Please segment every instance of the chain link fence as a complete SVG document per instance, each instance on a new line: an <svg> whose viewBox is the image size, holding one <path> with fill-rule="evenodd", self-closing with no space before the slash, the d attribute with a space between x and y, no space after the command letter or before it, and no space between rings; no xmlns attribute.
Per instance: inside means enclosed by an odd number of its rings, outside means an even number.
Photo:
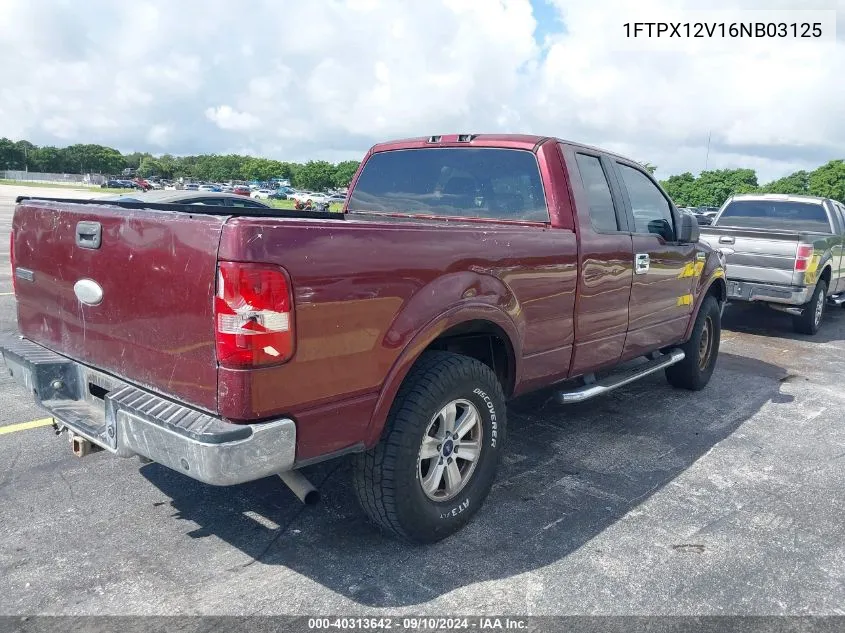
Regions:
<svg viewBox="0 0 845 633"><path fill-rule="evenodd" d="M9 180L13 181L26 182L50 184L59 184L85 186L98 186L106 182L106 177L100 174L69 174L47 173L9 170L5 171L0 170L0 180Z"/></svg>

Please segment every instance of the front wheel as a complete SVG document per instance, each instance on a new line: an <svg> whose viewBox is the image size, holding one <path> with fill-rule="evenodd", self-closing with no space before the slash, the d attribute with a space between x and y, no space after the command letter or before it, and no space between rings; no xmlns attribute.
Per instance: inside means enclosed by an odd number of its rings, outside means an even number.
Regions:
<svg viewBox="0 0 845 633"><path fill-rule="evenodd" d="M693 390L703 389L708 383L713 372L719 351L721 328L721 309L717 300L712 296L708 295L704 300L699 310L691 337L686 343L679 347L685 354L684 360L669 367L665 371L668 382L675 387Z"/></svg>
<svg viewBox="0 0 845 633"><path fill-rule="evenodd" d="M425 353L412 369L402 385L392 407L380 442L369 451L356 455L353 468L353 484L361 505L372 521L384 530L406 540L421 543L436 542L456 532L466 524L480 508L491 489L504 439L506 422L505 401L501 386L492 370L476 359L446 352L435 351Z"/></svg>
<svg viewBox="0 0 845 633"><path fill-rule="evenodd" d="M804 305L802 313L793 317L793 328L798 333L812 335L816 334L819 330L825 309L827 288L827 284L825 280L820 280L817 284L814 292L809 302Z"/></svg>

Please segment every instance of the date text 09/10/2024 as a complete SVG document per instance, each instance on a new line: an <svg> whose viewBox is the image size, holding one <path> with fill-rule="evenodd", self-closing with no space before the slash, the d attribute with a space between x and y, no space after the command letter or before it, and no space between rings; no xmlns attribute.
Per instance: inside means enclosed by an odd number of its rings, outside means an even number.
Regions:
<svg viewBox="0 0 845 633"><path fill-rule="evenodd" d="M802 39L817 39L823 36L822 23L796 22L735 22L731 23L721 22L628 22L623 24L626 38L661 38L779 38Z"/></svg>
<svg viewBox="0 0 845 633"><path fill-rule="evenodd" d="M529 626L526 618L498 617L430 617L422 616L397 618L389 617L344 617L308 618L308 629L315 631L348 630L387 630L410 631L449 630L495 631L502 630L524 630Z"/></svg>

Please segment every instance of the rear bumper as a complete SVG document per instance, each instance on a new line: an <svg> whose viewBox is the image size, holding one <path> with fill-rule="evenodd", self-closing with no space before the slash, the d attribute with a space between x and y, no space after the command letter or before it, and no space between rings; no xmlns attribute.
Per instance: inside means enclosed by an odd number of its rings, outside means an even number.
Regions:
<svg viewBox="0 0 845 633"><path fill-rule="evenodd" d="M296 430L294 421L284 418L258 424L232 424L206 413L167 399L81 364L21 337L10 337L0 340L0 353L10 373L55 420L58 426L84 438L116 455L124 457L140 455L203 482L214 485L232 485L254 480L292 469L295 461Z"/></svg>
<svg viewBox="0 0 845 633"><path fill-rule="evenodd" d="M809 302L815 289L815 285L799 286L788 286L729 279L727 285L727 301L736 301L759 302L797 306L801 306Z"/></svg>

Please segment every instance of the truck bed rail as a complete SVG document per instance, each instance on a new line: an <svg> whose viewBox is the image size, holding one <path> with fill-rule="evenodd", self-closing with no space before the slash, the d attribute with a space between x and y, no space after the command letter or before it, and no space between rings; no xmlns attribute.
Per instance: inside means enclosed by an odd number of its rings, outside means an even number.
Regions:
<svg viewBox="0 0 845 633"><path fill-rule="evenodd" d="M219 205L139 202L131 202L127 201L78 198L60 198L36 196L19 196L15 199L18 204L29 201L42 202L52 202L66 204L92 204L133 209L142 209L212 215L236 216L271 217L277 218L346 220L346 214L333 212L303 211L280 209L262 209L258 207L239 207Z"/></svg>

